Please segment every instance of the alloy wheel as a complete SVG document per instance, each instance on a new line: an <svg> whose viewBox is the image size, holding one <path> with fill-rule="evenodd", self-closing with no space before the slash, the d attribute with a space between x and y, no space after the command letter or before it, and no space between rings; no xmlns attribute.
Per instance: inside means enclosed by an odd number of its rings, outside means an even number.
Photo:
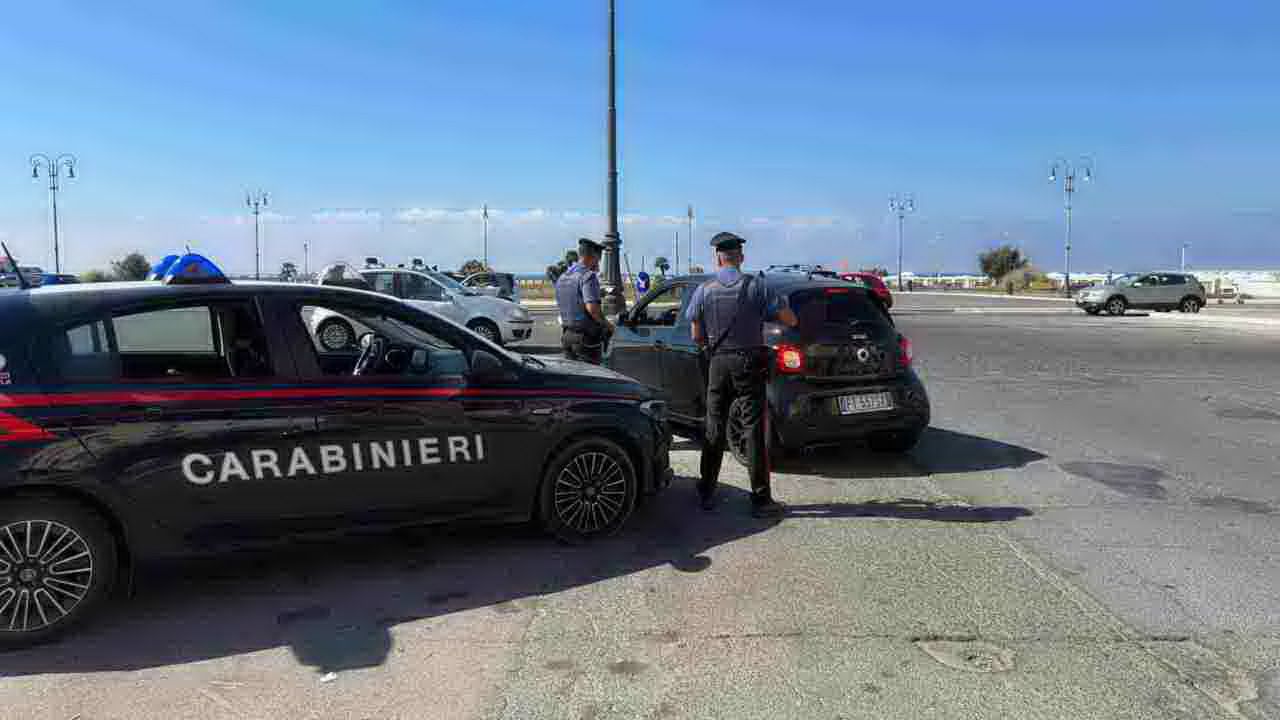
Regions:
<svg viewBox="0 0 1280 720"><path fill-rule="evenodd" d="M0 529L0 632L32 632L51 626L71 614L84 598L92 585L94 569L93 553L85 539L75 530L58 522L46 520L26 520L11 523Z"/></svg>
<svg viewBox="0 0 1280 720"><path fill-rule="evenodd" d="M573 530L584 535L598 532L611 526L625 510L627 498L627 477L621 465L613 458L604 452L590 451L577 455L565 465L556 479L554 500L556 512L563 523Z"/></svg>

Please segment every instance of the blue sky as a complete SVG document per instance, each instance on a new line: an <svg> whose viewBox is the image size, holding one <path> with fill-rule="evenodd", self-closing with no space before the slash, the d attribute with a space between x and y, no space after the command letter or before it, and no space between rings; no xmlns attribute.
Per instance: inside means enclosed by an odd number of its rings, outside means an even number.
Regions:
<svg viewBox="0 0 1280 720"><path fill-rule="evenodd" d="M942 2L886 3L744 0L619 0L620 151L624 249L633 264L667 254L689 202L698 210L694 257L704 261L706 236L727 227L748 237L748 263L811 261L858 266L896 263L896 228L885 201L891 192L913 191L919 210L907 220L907 269L972 270L977 251L1003 241L1017 243L1046 271L1062 268L1062 199L1045 172L1055 156L1093 156L1098 181L1077 193L1073 268L1102 270L1176 265L1180 243L1190 241L1193 266L1280 268L1280 4L1261 2ZM107 4L50 0L10 6L0 36L0 235L24 261L52 265L46 194L26 169L30 152L73 152L80 172L59 194L66 264L75 271L100 266L134 248L156 257L187 242L237 273L253 269L252 230L244 215L244 190L261 187L271 194L263 267L301 259L303 240L310 242L312 264L373 254L399 260L415 254L446 266L480 254L480 204L492 206L491 255L499 267L520 271L541 269L579 236L604 230L604 0L323 3L183 1Z"/></svg>

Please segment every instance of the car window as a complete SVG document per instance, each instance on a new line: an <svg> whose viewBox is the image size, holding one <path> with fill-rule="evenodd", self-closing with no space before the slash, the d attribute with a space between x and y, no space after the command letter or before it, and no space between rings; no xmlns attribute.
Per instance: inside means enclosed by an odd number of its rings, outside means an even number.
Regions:
<svg viewBox="0 0 1280 720"><path fill-rule="evenodd" d="M1181 275L1166 275L1161 277L1164 285L1186 285L1186 278Z"/></svg>
<svg viewBox="0 0 1280 720"><path fill-rule="evenodd" d="M114 380L143 381L184 381L271 377L273 373L268 357L265 333L254 309L245 303L218 303L136 312L121 312L108 319L98 319L68 328L55 337L52 348L63 380L104 382Z"/></svg>
<svg viewBox="0 0 1280 720"><path fill-rule="evenodd" d="M397 354L390 353L368 373L361 377L462 376L468 368L466 349L426 325L407 316L395 316L385 311L332 303L324 305L304 305L299 307L299 314L308 330L312 349L323 374L333 376L351 376L361 352L358 339L370 332L385 339L388 351L399 350ZM351 336L351 343L329 343L326 333L333 333L332 326L338 326ZM419 365L411 363L416 350L425 362Z"/></svg>
<svg viewBox="0 0 1280 720"><path fill-rule="evenodd" d="M800 319L801 326L812 327L827 323L835 323L844 324L856 322L873 323L886 323L885 315L869 300L866 292L845 287L819 287L795 290L788 296L788 304Z"/></svg>
<svg viewBox="0 0 1280 720"><path fill-rule="evenodd" d="M157 353L195 353L214 354L216 350L213 334L212 310L207 305L139 313L115 317L114 324L118 351L122 353L142 352Z"/></svg>
<svg viewBox="0 0 1280 720"><path fill-rule="evenodd" d="M390 272L371 272L363 274L365 279L370 285L372 290L379 293L389 295L395 295L394 282L395 274Z"/></svg>
<svg viewBox="0 0 1280 720"><path fill-rule="evenodd" d="M401 279L401 298L408 300L435 301L445 301L444 289L426 277L411 273L403 273Z"/></svg>
<svg viewBox="0 0 1280 720"><path fill-rule="evenodd" d="M677 324L682 316L681 310L690 293L688 285L678 284L662 290L651 298L638 312L635 324L653 326L673 326Z"/></svg>

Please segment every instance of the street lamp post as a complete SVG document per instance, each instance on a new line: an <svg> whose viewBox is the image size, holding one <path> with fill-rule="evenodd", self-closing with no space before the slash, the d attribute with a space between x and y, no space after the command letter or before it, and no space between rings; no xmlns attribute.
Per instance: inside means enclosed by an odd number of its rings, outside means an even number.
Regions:
<svg viewBox="0 0 1280 720"><path fill-rule="evenodd" d="M621 284L620 247L622 243L618 230L618 217L616 95L615 0L608 1L608 100L607 123L608 178L607 189L607 230L604 241L604 273L602 293L602 311L610 315L625 311L626 303Z"/></svg>
<svg viewBox="0 0 1280 720"><path fill-rule="evenodd" d="M261 280L260 267L261 258L260 247L260 218L261 210L268 206L268 195L263 191L259 190L256 195L246 192L246 205L251 209L254 219L255 261L255 280Z"/></svg>
<svg viewBox="0 0 1280 720"><path fill-rule="evenodd" d="M32 179L38 179L42 167L48 177L51 207L55 273L61 273L61 257L59 235L57 196L60 187L59 182L61 170L66 169L68 179L75 179L75 171L76 159L72 154L61 154L52 160L47 154L37 153L30 156L29 160L32 170Z"/></svg>
<svg viewBox="0 0 1280 720"><path fill-rule="evenodd" d="M1190 246L1190 242L1183 242L1181 246L1180 271L1185 273L1187 265L1186 262L1187 250Z"/></svg>
<svg viewBox="0 0 1280 720"><path fill-rule="evenodd" d="M1064 296L1071 297L1070 270L1070 258L1072 234L1072 198L1075 191L1077 177L1086 182L1091 181L1093 176L1093 163L1089 158L1083 157L1074 164L1062 159L1055 161L1050 172L1049 181L1056 183L1059 176L1063 179L1065 219L1066 223L1065 232L1064 255Z"/></svg>
<svg viewBox="0 0 1280 720"><path fill-rule="evenodd" d="M693 206L690 203L687 208L688 259L689 271L690 275L693 271L693 263L692 259L693 253L693 234L694 212Z"/></svg>
<svg viewBox="0 0 1280 720"><path fill-rule="evenodd" d="M897 276L898 292L903 291L903 258L904 236L904 223L905 215L915 211L914 197L910 194L906 194L902 196L894 195L889 198L890 209L896 214L898 223L898 261Z"/></svg>
<svg viewBox="0 0 1280 720"><path fill-rule="evenodd" d="M310 275L309 270L309 242L304 239L303 246L304 261L303 278L309 280Z"/></svg>
<svg viewBox="0 0 1280 720"><path fill-rule="evenodd" d="M483 266L486 271L489 269L488 256L488 228L489 214L486 202L482 208L483 242Z"/></svg>

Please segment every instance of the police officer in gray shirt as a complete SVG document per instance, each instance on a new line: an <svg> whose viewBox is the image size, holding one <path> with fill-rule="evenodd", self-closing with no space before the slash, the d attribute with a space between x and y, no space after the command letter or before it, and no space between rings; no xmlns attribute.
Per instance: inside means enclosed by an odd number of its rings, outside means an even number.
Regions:
<svg viewBox="0 0 1280 720"><path fill-rule="evenodd" d="M555 296L562 326L562 348L566 359L582 361L597 364L601 363L604 344L614 327L605 319L601 309L601 297L598 270L603 245L583 237L579 242L579 261L570 267L555 283Z"/></svg>
<svg viewBox="0 0 1280 720"><path fill-rule="evenodd" d="M712 238L719 270L715 276L696 289L686 310L694 340L707 353L708 371L706 398L705 438L701 459L701 478L698 487L702 508L709 510L714 507L714 497L725 448L725 420L735 399L741 401L752 491L752 513L758 517L780 516L783 508L771 496L769 459L767 455L768 419L766 388L770 365L770 353L763 340L763 323L770 319L795 328L799 320L781 298L770 290L763 276L744 275L741 270L744 239L731 233L723 232Z"/></svg>

